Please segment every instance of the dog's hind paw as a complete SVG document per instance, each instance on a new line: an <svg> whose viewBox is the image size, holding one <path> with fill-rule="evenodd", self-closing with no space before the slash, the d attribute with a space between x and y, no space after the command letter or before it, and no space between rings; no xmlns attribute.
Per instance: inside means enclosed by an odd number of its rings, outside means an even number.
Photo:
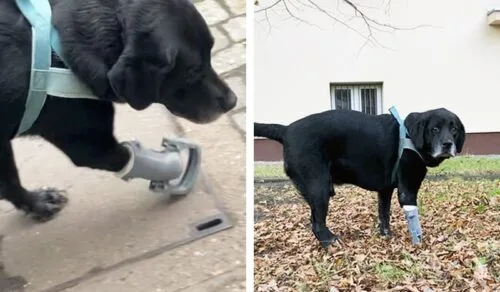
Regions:
<svg viewBox="0 0 500 292"><path fill-rule="evenodd" d="M41 222L45 222L51 219L67 204L68 200L65 195L65 191L52 188L48 188L46 189L42 189L31 191L29 192L30 198L30 206L26 210L29 215L35 220Z"/></svg>

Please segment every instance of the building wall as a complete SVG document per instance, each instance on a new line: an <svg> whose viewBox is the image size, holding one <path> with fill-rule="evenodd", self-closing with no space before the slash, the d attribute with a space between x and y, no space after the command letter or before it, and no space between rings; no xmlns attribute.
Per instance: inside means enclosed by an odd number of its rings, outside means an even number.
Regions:
<svg viewBox="0 0 500 292"><path fill-rule="evenodd" d="M500 154L500 136L498 133L470 133L466 135L466 141L460 155L466 155L470 154L479 155L496 155ZM254 139L254 161L283 161L283 149L281 144L272 140L266 139Z"/></svg>
<svg viewBox="0 0 500 292"><path fill-rule="evenodd" d="M382 33L374 30L374 37L380 45L370 44L354 30L366 35L367 30L361 18L355 18L347 23L354 29L349 29L314 9L303 6L299 12L289 5L295 15L312 24L306 24L292 18L280 7L268 12L268 20L262 12L256 14L255 29L255 120L261 122L271 122L287 124L306 115L330 109L330 82L383 82L383 113L394 104L404 119L409 112L444 107L456 113L462 120L468 133L500 132L500 28L487 25L487 10L500 7L499 0L424 0L382 1L360 0L363 9L371 17L379 22L404 28L419 26L423 27ZM346 19L353 15L351 9L340 1L317 0L316 3L335 13L335 17ZM261 1L261 8L275 1ZM297 6L300 2L291 0Z"/></svg>

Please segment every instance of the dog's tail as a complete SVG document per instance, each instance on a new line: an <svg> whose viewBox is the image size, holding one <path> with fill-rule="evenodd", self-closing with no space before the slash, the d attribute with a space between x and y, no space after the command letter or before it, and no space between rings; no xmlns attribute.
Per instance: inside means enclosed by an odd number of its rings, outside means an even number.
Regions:
<svg viewBox="0 0 500 292"><path fill-rule="evenodd" d="M283 139L287 128L288 127L283 125L277 124L272 124L254 123L254 136L259 137L264 137L283 143Z"/></svg>

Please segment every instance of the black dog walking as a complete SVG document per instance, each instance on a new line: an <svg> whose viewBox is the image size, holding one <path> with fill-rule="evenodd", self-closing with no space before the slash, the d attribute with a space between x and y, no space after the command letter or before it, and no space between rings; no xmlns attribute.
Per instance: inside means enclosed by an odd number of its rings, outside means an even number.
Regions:
<svg viewBox="0 0 500 292"><path fill-rule="evenodd" d="M112 0L108 1L92 0L50 0L52 22L59 34L63 56L68 66L56 55L52 53L52 66L70 69L92 92L99 100L54 97L49 95L36 121L23 135L39 135L60 149L78 166L118 172L126 167L131 159L130 151L116 140L113 134L114 112L113 103L126 103L138 111L154 103L161 103L174 114L197 123L209 123L236 106L236 96L214 70L211 64L211 50L215 42L206 23L190 0ZM0 194L15 206L43 220L49 219L60 210L67 200L58 190L26 190L20 182L10 140L16 136L24 111L30 84L32 45L32 27L13 0L0 1Z"/></svg>
<svg viewBox="0 0 500 292"><path fill-rule="evenodd" d="M409 132L409 136L418 152L404 151L399 163L395 181L391 177L398 157L399 135L399 124L390 114L370 115L355 111L339 110L332 110L307 116L289 125L254 123L254 135L271 139L282 143L284 148L284 170L311 208L312 231L323 247L327 247L339 238L327 228L326 220L330 196L335 196L334 185L351 184L378 193L378 212L380 224L380 233L385 236L390 236L390 203L394 189L398 188L398 200L401 205L417 205L417 193L427 172L427 167L435 167L445 160L461 152L465 139L465 129L459 118L453 113L443 108L417 113L410 113L404 122Z"/></svg>

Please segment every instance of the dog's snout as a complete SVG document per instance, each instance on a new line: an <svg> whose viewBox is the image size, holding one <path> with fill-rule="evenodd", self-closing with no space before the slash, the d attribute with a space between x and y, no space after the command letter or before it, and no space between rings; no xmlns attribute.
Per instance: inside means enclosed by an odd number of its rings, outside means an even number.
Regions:
<svg viewBox="0 0 500 292"><path fill-rule="evenodd" d="M223 96L220 96L217 98L219 105L222 110L226 112L231 110L235 107L237 102L237 98L233 91L229 91L227 95Z"/></svg>
<svg viewBox="0 0 500 292"><path fill-rule="evenodd" d="M451 141L445 141L442 145L442 147L446 149L450 149L453 145L453 142Z"/></svg>

